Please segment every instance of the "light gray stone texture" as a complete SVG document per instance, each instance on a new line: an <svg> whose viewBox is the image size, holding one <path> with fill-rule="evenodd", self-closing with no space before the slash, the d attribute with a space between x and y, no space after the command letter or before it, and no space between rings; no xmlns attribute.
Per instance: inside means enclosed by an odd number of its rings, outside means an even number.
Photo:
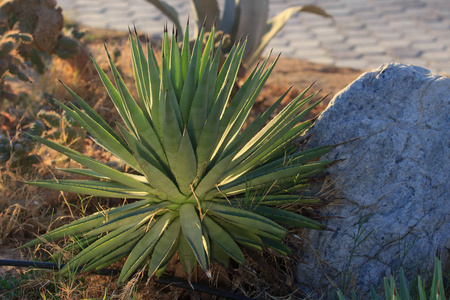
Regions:
<svg viewBox="0 0 450 300"><path fill-rule="evenodd" d="M390 274L391 270L396 273L401 265L412 276L419 268L424 276L434 260L436 250L440 251L445 270L450 268L450 79L432 73L424 68L391 63L380 67L363 75L334 97L328 107L308 133L311 137L309 147L349 142L338 147L322 159L343 160L329 169L330 179L341 200L322 209L321 214L332 217L323 224L336 231L310 231L306 238L310 242L300 254L304 263L298 265L298 281L304 291L311 289L342 287L342 274L351 275L346 278L352 280L360 291L367 292L371 284L379 285L383 277ZM355 246L366 236L366 240Z"/></svg>

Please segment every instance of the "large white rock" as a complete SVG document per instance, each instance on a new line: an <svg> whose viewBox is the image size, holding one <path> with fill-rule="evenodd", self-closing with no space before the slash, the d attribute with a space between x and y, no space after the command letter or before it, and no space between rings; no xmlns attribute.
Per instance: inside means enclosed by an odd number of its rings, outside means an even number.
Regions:
<svg viewBox="0 0 450 300"><path fill-rule="evenodd" d="M337 216L324 223L337 232L311 231L306 237L312 244L306 246L302 255L305 262L298 265L298 281L305 291L311 289L324 289L343 286L343 279L363 292L367 292L370 284L379 285L383 277L399 270L400 265L411 274L417 274L418 269L423 271L432 265L437 249L441 253L444 266L448 268L450 245L450 79L433 74L423 68L398 64L389 64L362 75L334 98L309 133L311 137L310 147L339 143L358 138L335 149L323 159L345 159L329 169L334 186L344 199L321 210L324 215Z"/></svg>

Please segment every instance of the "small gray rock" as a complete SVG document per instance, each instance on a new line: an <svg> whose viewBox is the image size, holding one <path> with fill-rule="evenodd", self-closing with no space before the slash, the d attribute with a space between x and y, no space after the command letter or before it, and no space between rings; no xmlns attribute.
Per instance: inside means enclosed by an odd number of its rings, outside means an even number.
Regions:
<svg viewBox="0 0 450 300"><path fill-rule="evenodd" d="M325 225L337 231L311 231L306 235L309 243L300 255L305 262L298 265L298 281L305 291L352 287L364 293L368 292L371 283L379 287L384 276L397 273L401 265L413 280L419 270L424 271L432 269L436 250L440 251L444 268L449 267L450 223L450 79L433 74L423 68L391 63L362 75L345 89L336 95L314 126L308 133L311 137L309 147L337 144L357 138L336 148L322 159L345 159L329 169L334 188L338 190L343 201L325 207L322 211L324 215L336 217L325 222Z"/></svg>

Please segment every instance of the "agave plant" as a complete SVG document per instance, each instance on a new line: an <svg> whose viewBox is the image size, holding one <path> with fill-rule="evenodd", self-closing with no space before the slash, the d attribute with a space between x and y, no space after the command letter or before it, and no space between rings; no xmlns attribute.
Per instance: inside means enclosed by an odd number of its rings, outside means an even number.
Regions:
<svg viewBox="0 0 450 300"><path fill-rule="evenodd" d="M220 48L213 52L214 28L203 48L203 29L191 50L189 48L187 27L181 51L174 33L170 42L168 32L164 32L160 67L150 44L143 48L137 37L130 34L130 41L136 86L140 105L134 100L112 60L109 59L115 86L93 58L94 64L124 124L118 124L120 135L77 95L64 85L78 105L57 103L89 132L97 143L119 158L135 171L131 174L119 172L74 150L37 136L33 137L49 147L63 153L87 168L62 170L94 178L91 180L54 180L29 182L29 184L68 192L139 200L82 218L31 241L26 246L70 236L76 241L70 248L83 250L64 266L62 273L82 267L84 271L103 268L127 256L118 281L125 281L138 269L149 263L149 275L161 274L173 256L177 253L185 271L190 275L197 263L208 273L211 260L228 266L230 258L240 263L245 262L241 246L257 249L270 248L286 256L291 250L282 243L287 231L281 224L317 229L324 229L321 224L302 215L278 208L294 204L316 202L314 198L301 197L293 192L306 188L312 175L323 171L330 161L311 161L332 149L331 145L299 153L291 142L312 125L311 121L300 121L320 100L308 108L302 109L316 94L306 98L301 94L273 117L274 112L288 93L283 94L273 106L246 126L246 119L259 93L275 64L268 65L268 59L256 67L234 97L230 96L246 43L235 45L224 63L219 67Z"/></svg>
<svg viewBox="0 0 450 300"><path fill-rule="evenodd" d="M294 6L287 8L277 15L268 20L269 12L269 0L225 0L222 19L221 14L217 0L191 0L191 5L194 15L195 22L198 28L202 28L201 23L205 26L208 32L215 24L223 32L230 35L232 44L242 37L248 37L247 46L243 58L244 63L249 67L254 65L266 47L272 39L285 25L290 18L297 13L302 12L306 12L329 18L333 18L320 7L314 5ZM171 6L164 1L156 0L145 0L151 3L169 18L174 23L177 28L181 28L177 11ZM223 49L226 54L231 49Z"/></svg>

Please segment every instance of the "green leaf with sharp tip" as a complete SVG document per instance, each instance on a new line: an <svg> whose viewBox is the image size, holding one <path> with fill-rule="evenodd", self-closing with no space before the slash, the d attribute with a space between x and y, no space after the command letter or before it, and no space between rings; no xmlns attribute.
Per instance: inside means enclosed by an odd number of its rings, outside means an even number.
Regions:
<svg viewBox="0 0 450 300"><path fill-rule="evenodd" d="M273 221L265 217L258 215L258 214L241 209L231 207L209 202L202 202L202 208L210 214L211 214L233 223L244 224L249 227L255 228L281 237L285 237L286 231L284 228Z"/></svg>
<svg viewBox="0 0 450 300"><path fill-rule="evenodd" d="M167 195L169 201L172 201L176 203L182 202L184 198L182 194L179 191L176 185L167 175L160 171L155 167L143 158L137 154L134 155L136 159L148 180L150 184L158 190L162 192Z"/></svg>
<svg viewBox="0 0 450 300"><path fill-rule="evenodd" d="M216 189L217 182L219 178L223 175L232 159L232 154L231 156L226 157L218 163L203 177L195 190L196 197L202 198L210 191Z"/></svg>
<svg viewBox="0 0 450 300"><path fill-rule="evenodd" d="M201 267L207 272L209 271L209 264L206 255L203 243L202 226L198 215L195 208L192 204L187 203L181 205L179 209L181 223L183 232L185 237L193 251L194 254Z"/></svg>
<svg viewBox="0 0 450 300"><path fill-rule="evenodd" d="M117 171L86 156L76 151L58 144L54 142L35 136L31 136L36 140L53 149L67 156L85 166L115 181L119 182L128 186L143 190L148 192L152 194L159 194L160 192L145 184L123 173Z"/></svg>
<svg viewBox="0 0 450 300"><path fill-rule="evenodd" d="M20 248L33 246L41 243L45 241L49 241L58 239L79 233L86 232L102 224L106 218L112 219L111 220L134 211L144 206L151 204L151 201L147 200L142 200L137 202L136 202L122 206L113 208L109 210L105 211L98 212L86 217L82 218L71 223L60 227L59 228L41 236L40 237L29 242L20 247Z"/></svg>
<svg viewBox="0 0 450 300"><path fill-rule="evenodd" d="M160 82L158 64L154 52L150 43L147 43L148 70L149 75L150 101L150 115L152 119L153 123L155 123L155 116L159 115L159 103L160 101L159 96L159 92Z"/></svg>
<svg viewBox="0 0 450 300"><path fill-rule="evenodd" d="M143 233L144 228L140 227L134 227L135 224L132 224L115 230L102 237L90 245L82 251L65 265L60 271L61 274L65 274L72 269L77 269L86 263L97 258L102 256L103 254L111 249L119 247L123 243L133 239L139 235Z"/></svg>
<svg viewBox="0 0 450 300"><path fill-rule="evenodd" d="M120 227L126 226L128 224L135 224L143 220L152 218L158 213L159 213L172 203L167 201L160 203L143 207L120 216L109 220L92 230L86 234L87 237L98 235L108 231L114 230Z"/></svg>
<svg viewBox="0 0 450 300"><path fill-rule="evenodd" d="M301 215L288 211L281 209L266 206L262 205L259 205L252 210L252 211L258 214L266 217L274 221L292 226L300 227L303 228L318 229L318 230L326 228L325 226L318 222L310 219Z"/></svg>
<svg viewBox="0 0 450 300"><path fill-rule="evenodd" d="M106 121L102 119L100 115L90 106L80 97L76 94L68 87L63 83L61 82L63 86L69 93L72 97L84 110L91 118L106 130L117 140L122 143L123 146L126 147L126 145L116 132L108 125Z"/></svg>
<svg viewBox="0 0 450 300"><path fill-rule="evenodd" d="M229 264L229 259L230 257L226 251L221 248L218 244L213 241L211 241L211 259L223 265L224 267L228 268Z"/></svg>
<svg viewBox="0 0 450 300"><path fill-rule="evenodd" d="M263 244L260 238L255 234L251 231L245 228L249 226L237 226L234 224L223 220L219 218L212 218L218 223L226 230L235 241L246 246L259 250L262 250L262 246Z"/></svg>
<svg viewBox="0 0 450 300"><path fill-rule="evenodd" d="M189 33L189 26L185 26L185 32L183 42L181 57L181 67L182 73L183 85L186 80L188 72L189 65L191 54L190 56Z"/></svg>
<svg viewBox="0 0 450 300"><path fill-rule="evenodd" d="M105 264L109 265L117 261L131 252L134 247L139 239L144 235L144 231L141 231L140 234L126 242L122 245L116 248L106 249L110 252L102 253L100 258L96 260L92 260L87 264L83 268L83 272L87 272L93 269L98 269Z"/></svg>
<svg viewBox="0 0 450 300"><path fill-rule="evenodd" d="M182 72L182 68L181 57L178 46L178 41L176 36L173 32L172 37L171 45L170 60L170 76L172 84L174 88L177 99L180 99L182 86L183 77Z"/></svg>
<svg viewBox="0 0 450 300"><path fill-rule="evenodd" d="M249 176L248 177L244 176L238 179L223 185L219 185L219 187L222 192L227 193L233 190L239 190L251 186L256 186L267 183L271 183L275 182L280 179L289 177L294 176L298 174L307 173L318 170L323 170L328 162L313 162L306 165L291 165L283 167L276 169L269 173L253 178Z"/></svg>
<svg viewBox="0 0 450 300"><path fill-rule="evenodd" d="M174 212L167 212L158 218L158 219L154 224L148 231L139 241L133 249L126 261L119 276L118 282L126 281L146 258L150 255L160 237L163 233L166 228L176 215Z"/></svg>
<svg viewBox="0 0 450 300"><path fill-rule="evenodd" d="M178 186L181 192L185 195L190 195L192 191L190 187L193 183L196 176L197 164L195 153L190 140L187 130L185 130L182 137L176 158L175 164L173 170L175 176L177 180Z"/></svg>
<svg viewBox="0 0 450 300"><path fill-rule="evenodd" d="M88 132L92 134L102 146L129 165L139 171L140 170L132 156L130 149L121 142L115 138L105 129L86 114L74 106L72 106L72 110L63 104L56 102L60 106L72 117L83 122L83 127L88 130Z"/></svg>
<svg viewBox="0 0 450 300"><path fill-rule="evenodd" d="M232 258L239 263L244 263L245 259L239 247L230 235L219 225L209 217L206 214L203 218L202 222L206 229L210 238Z"/></svg>
<svg viewBox="0 0 450 300"><path fill-rule="evenodd" d="M130 130L131 128L131 124L128 116L125 110L123 102L118 91L113 85L105 73L97 63L93 57L92 60L97 71L105 87L119 114L124 121L126 125ZM108 53L108 57L110 58L109 55ZM111 63L112 65L112 60Z"/></svg>
<svg viewBox="0 0 450 300"><path fill-rule="evenodd" d="M260 236L261 239L266 247L269 247L273 249L279 253L286 256L289 255L291 255L291 249L286 246L279 240L278 240L264 236Z"/></svg>
<svg viewBox="0 0 450 300"><path fill-rule="evenodd" d="M184 270L188 275L192 274L193 270L197 263L197 260L192 248L191 247L184 234L180 234L180 239L178 249L178 254L182 265Z"/></svg>
<svg viewBox="0 0 450 300"><path fill-rule="evenodd" d="M184 81L183 89L181 94L180 103L180 109L182 117L183 124L188 124L189 114L192 103L197 87L196 71L197 57L195 54L199 47L196 42L194 49L191 60L190 60L185 82Z"/></svg>
<svg viewBox="0 0 450 300"><path fill-rule="evenodd" d="M148 198L158 199L150 196L147 192L140 191L115 182L114 182L83 180L49 180L45 181L37 181L27 182L27 184L46 188L79 194L90 195L102 197L121 198L150 199Z"/></svg>
<svg viewBox="0 0 450 300"><path fill-rule="evenodd" d="M205 124L207 116L208 104L207 106L208 98L208 86L209 74L207 71L201 78L198 86L192 101L188 119L188 124L187 128L194 148L196 148L199 136ZM208 65L210 65L210 60L208 60Z"/></svg>
<svg viewBox="0 0 450 300"><path fill-rule="evenodd" d="M181 225L180 223L180 219L176 217L168 227L155 246L153 251L149 266L148 276L151 277L163 263L171 252L174 254L171 250L177 243L180 232Z"/></svg>
<svg viewBox="0 0 450 300"><path fill-rule="evenodd" d="M214 44L215 33L215 29L213 27L211 31L210 31L208 39L204 47L200 62L199 78L202 78L204 73L206 69L209 71L210 63L207 62L212 59L213 55L212 55Z"/></svg>
<svg viewBox="0 0 450 300"><path fill-rule="evenodd" d="M166 91L166 96L165 105L166 105L164 122L163 133L163 138L164 150L171 169L174 170L176 167L177 161L177 157L179 150L182 138L182 134L180 131L179 125L172 106L170 101L168 99L168 95Z"/></svg>
<svg viewBox="0 0 450 300"><path fill-rule="evenodd" d="M164 161L154 148L149 146L146 142L143 143L136 138L129 132L120 124L118 124L118 128L128 145L134 153L136 153L143 158L149 163L155 167L160 171L164 173L168 173L169 168L164 162ZM163 151L163 147L160 147L159 151ZM159 146L159 141L157 145ZM161 154L164 156L164 153Z"/></svg>
<svg viewBox="0 0 450 300"><path fill-rule="evenodd" d="M136 89L138 93L138 96L141 102L144 103L146 102L147 93L146 92L146 82L144 79L143 70L143 66L141 62L141 59L138 48L136 44L137 43L141 44L139 40L135 41L132 34L130 32L129 36L129 40L131 47L132 65L134 74ZM144 69L148 70L147 67Z"/></svg>

